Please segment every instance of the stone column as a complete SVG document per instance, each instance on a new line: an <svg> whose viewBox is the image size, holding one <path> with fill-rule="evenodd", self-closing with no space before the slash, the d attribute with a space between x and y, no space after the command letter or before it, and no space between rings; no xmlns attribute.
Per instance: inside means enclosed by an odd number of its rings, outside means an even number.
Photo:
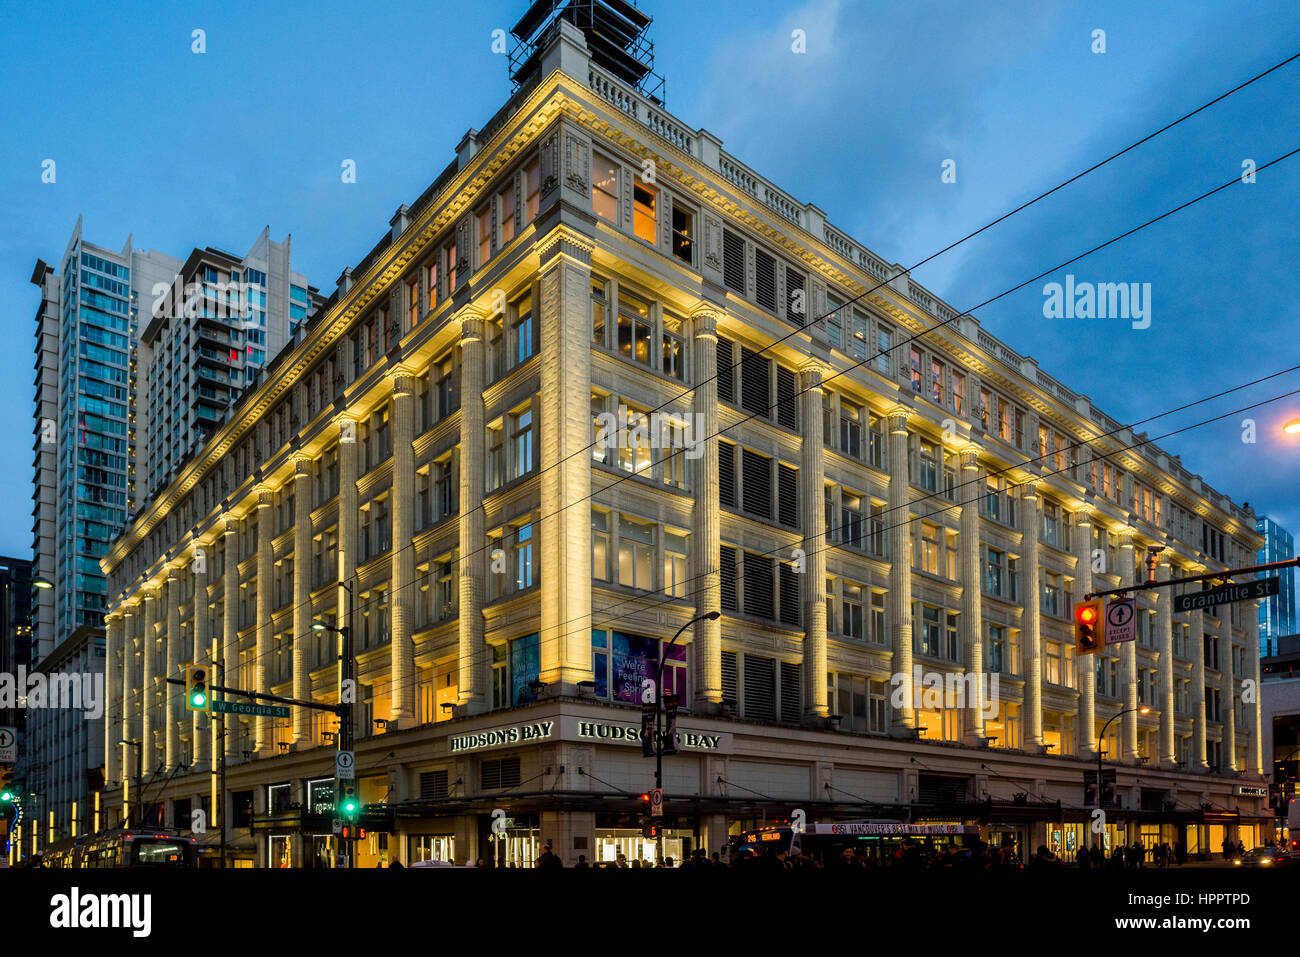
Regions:
<svg viewBox="0 0 1300 957"><path fill-rule="evenodd" d="M122 779L130 779L134 765L134 748L121 746L120 741L132 742L138 740L138 724L136 720L136 701L139 691L136 676L136 655L140 643L137 631L141 622L137 597L129 604L123 606L123 659L120 680L121 708L119 734L112 744L121 755Z"/></svg>
<svg viewBox="0 0 1300 957"><path fill-rule="evenodd" d="M1223 619L1225 636L1221 643L1224 647L1220 649L1221 683L1220 687L1222 730L1222 748L1225 752L1226 770L1234 772L1239 770L1236 749L1236 726L1234 700L1235 676L1232 657L1233 639L1232 613L1230 608L1225 611Z"/></svg>
<svg viewBox="0 0 1300 957"><path fill-rule="evenodd" d="M799 497L801 525L805 537L801 546L806 555L803 579L805 644L804 651L805 717L822 723L829 716L827 678L827 626L825 596L826 563L825 542L825 514L823 502L824 472L823 442L820 426L822 407L822 366L816 362L806 365L800 374L799 418L802 430ZM711 486L708 497L716 504L715 485Z"/></svg>
<svg viewBox="0 0 1300 957"><path fill-rule="evenodd" d="M393 375L393 427L392 542L390 604L392 624L391 659L391 720L396 722L395 729L417 724L415 652L412 629L415 600L415 555L413 543L415 502L415 463L412 443L415 437L414 406L415 379L408 370L399 367Z"/></svg>
<svg viewBox="0 0 1300 957"><path fill-rule="evenodd" d="M901 677L900 689L903 706L896 711L890 730L905 736L916 728L913 680L913 648L911 596L910 504L908 470L907 411L900 408L891 411L885 418L888 430L889 506L889 558L890 562L888 608L893 634L893 672Z"/></svg>
<svg viewBox="0 0 1300 957"><path fill-rule="evenodd" d="M265 694L270 692L270 658L272 651L271 621L273 565L272 560L273 492L267 486L257 488L256 520L257 524L257 572L254 671L255 691ZM255 732L254 748L260 755L274 753L274 719L270 717L257 717L254 722Z"/></svg>
<svg viewBox="0 0 1300 957"><path fill-rule="evenodd" d="M223 567L223 616L219 676L222 684L228 687L236 687L239 667L238 648L239 563L239 521L234 518L226 518L224 526ZM231 733L239 727L238 719L228 716L221 719L222 730L224 734L224 752L226 763L233 763L237 749L237 734Z"/></svg>
<svg viewBox="0 0 1300 957"><path fill-rule="evenodd" d="M1024 628L1022 634L1022 658L1025 676L1024 693L1024 743L1026 750L1036 750L1042 748L1042 690L1040 561L1039 530L1039 501L1036 482L1032 479L1023 486L1021 524L1025 571Z"/></svg>
<svg viewBox="0 0 1300 957"><path fill-rule="evenodd" d="M208 613L208 573L209 547L201 543L196 545L190 567L193 577L192 621L191 630L193 641L193 663L207 667L209 674L209 686L214 683L213 675ZM195 771L208 770L210 759L210 721L208 711L192 713L192 734ZM209 700L213 697L209 689Z"/></svg>
<svg viewBox="0 0 1300 957"><path fill-rule="evenodd" d="M460 313L461 334L460 365L461 408L459 453L460 481L458 526L459 533L458 702L469 714L487 711L487 651L484 640L483 598L488 566L482 504L485 486L485 414L483 396L485 373L485 319L476 311L468 307Z"/></svg>
<svg viewBox="0 0 1300 957"><path fill-rule="evenodd" d="M121 776L120 764L121 745L117 742L121 739L119 717L123 702L119 697L123 687L118 656L124 653L124 618L120 608L115 607L105 616L106 626L105 659L105 690L104 732L105 788L114 786Z"/></svg>
<svg viewBox="0 0 1300 957"><path fill-rule="evenodd" d="M311 602L312 558L311 554L312 528L312 460L303 453L294 458L294 533L293 540L294 568L293 591L292 696L301 700L311 700L311 686L309 660L314 633L311 628L313 613ZM295 749L312 747L314 743L310 739L311 712L305 708L293 708L292 713L292 736Z"/></svg>
<svg viewBox="0 0 1300 957"><path fill-rule="evenodd" d="M167 670L162 687L165 704L165 769L169 772L182 762L180 727L184 691L181 686L165 683L165 679L182 677L181 667L183 644L180 612L181 582L179 566L172 564L167 567L167 616L166 620Z"/></svg>
<svg viewBox="0 0 1300 957"><path fill-rule="evenodd" d="M961 604L961 625L967 672L977 676L976 699L971 708L966 728L972 744L981 743L985 736L985 694L992 682L983 673L985 665L983 644L982 599L979 552L980 538L979 501L983 494L982 474L978 462L978 447L968 446L960 451L961 476L960 513L960 554L962 581Z"/></svg>
<svg viewBox="0 0 1300 957"><path fill-rule="evenodd" d="M156 586L146 585L143 591L144 613L144 628L141 645L143 660L143 670L140 706L143 774L147 775L153 771L157 764L156 746L154 738L155 726L154 702L155 684L154 664L156 656L156 622L158 599Z"/></svg>
<svg viewBox="0 0 1300 957"><path fill-rule="evenodd" d="M1246 768L1248 772L1262 776L1265 772L1263 756L1260 693L1260 669L1258 603L1252 602L1245 608L1247 645L1245 650L1244 677L1252 680L1250 701L1243 692L1243 702L1246 719L1250 730L1250 747Z"/></svg>
<svg viewBox="0 0 1300 957"><path fill-rule="evenodd" d="M336 626L352 629L356 626L349 612L354 611L354 595L350 597L349 590L357 588L356 573L358 553L359 518L357 485L359 466L356 420L346 413L339 417L339 479L338 512L339 586L336 598ZM341 701L343 671L340 661L336 681ZM350 631L354 654L358 643L355 631ZM329 633L337 648L341 647L339 635Z"/></svg>
<svg viewBox="0 0 1300 957"><path fill-rule="evenodd" d="M540 576L541 580L540 681L562 693L576 694L578 682L592 679L591 626L591 463L588 451L591 441L590 240L560 227L538 243L541 259L539 334L541 366L540 415Z"/></svg>
<svg viewBox="0 0 1300 957"><path fill-rule="evenodd" d="M1123 692L1122 707L1128 712L1121 717L1122 736L1120 749L1124 762L1137 763L1139 758L1138 735L1138 690L1136 652L1136 640L1124 643L1119 651ZM1125 530L1120 533L1119 552L1120 569L1119 574L1121 588L1136 585L1135 545L1131 530Z"/></svg>
<svg viewBox="0 0 1300 957"><path fill-rule="evenodd" d="M1188 614L1192 658L1193 662L1192 685L1192 706L1193 726L1191 757L1193 769L1201 772L1208 767L1207 748L1205 694L1204 627L1204 611L1197 609ZM1199 568L1196 573L1204 570Z"/></svg>
<svg viewBox="0 0 1300 957"><path fill-rule="evenodd" d="M718 430L717 371L717 315L710 307L700 307L692 317L694 343L693 360L693 381L696 385L692 409L695 416L694 439L700 442L700 455L693 464L692 491L694 498L691 551L695 590L696 615L721 608L720 576L718 568L720 545L720 507L717 493L719 459L717 435ZM695 710L701 713L716 713L721 707L721 625L719 621L696 622L694 628Z"/></svg>
<svg viewBox="0 0 1300 957"><path fill-rule="evenodd" d="M1159 762L1162 767L1176 768L1176 728L1174 675L1172 593L1168 587L1152 591L1156 602L1156 629L1160 642L1160 656L1159 663L1160 745ZM1169 560L1160 560L1157 566L1156 581L1167 581L1172 577Z"/></svg>
<svg viewBox="0 0 1300 957"><path fill-rule="evenodd" d="M1076 657L1076 673L1079 686L1078 711L1077 721L1078 753L1081 758L1096 758L1097 728L1095 714L1096 669L1094 656ZM1093 523L1091 512L1085 508L1077 514L1072 542L1075 556L1075 597L1078 601L1092 590L1092 545Z"/></svg>

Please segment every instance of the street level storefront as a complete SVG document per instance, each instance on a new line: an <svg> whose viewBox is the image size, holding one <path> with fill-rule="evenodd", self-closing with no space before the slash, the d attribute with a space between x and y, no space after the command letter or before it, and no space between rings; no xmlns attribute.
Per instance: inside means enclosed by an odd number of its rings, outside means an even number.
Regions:
<svg viewBox="0 0 1300 957"><path fill-rule="evenodd" d="M1074 758L761 723L681 712L675 753L663 756L664 816L655 820L662 840L647 837L647 794L655 785L655 761L642 755L639 708L577 698L554 698L523 707L360 738L356 748L357 787L363 809L351 842L341 840L334 818L333 748L320 747L232 765L227 770L232 813L227 857L244 865L276 867L339 867L350 843L356 850L355 867L381 867L429 860L531 868L547 844L571 867L582 855L590 863L679 861L698 849L719 853L741 832L790 821L799 811L809 824L873 820L969 828L993 848L1011 847L1023 861L1041 845L1069 860L1092 841L1083 782L1089 763ZM1234 780L1180 771L1117 765L1120 808L1109 809L1104 846L1184 842L1190 854L1216 853L1224 840L1258 843L1260 823L1268 819L1267 800ZM186 826L180 818L210 787L211 775L193 773L170 780L160 791L165 823ZM216 827L201 838L205 859L218 863ZM106 807L121 798L109 792Z"/></svg>

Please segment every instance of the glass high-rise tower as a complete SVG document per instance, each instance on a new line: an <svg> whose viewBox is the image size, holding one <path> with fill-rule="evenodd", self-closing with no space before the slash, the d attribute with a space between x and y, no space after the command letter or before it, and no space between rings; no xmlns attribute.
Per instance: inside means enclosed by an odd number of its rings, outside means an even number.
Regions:
<svg viewBox="0 0 1300 957"><path fill-rule="evenodd" d="M1259 636L1261 656L1277 655L1278 651L1278 638L1296 633L1295 568L1287 568L1278 573L1281 579L1279 594L1263 600L1259 607ZM1261 564L1288 560L1295 557L1293 535L1266 515L1257 519L1255 528L1265 537L1265 543L1258 553L1258 560Z"/></svg>

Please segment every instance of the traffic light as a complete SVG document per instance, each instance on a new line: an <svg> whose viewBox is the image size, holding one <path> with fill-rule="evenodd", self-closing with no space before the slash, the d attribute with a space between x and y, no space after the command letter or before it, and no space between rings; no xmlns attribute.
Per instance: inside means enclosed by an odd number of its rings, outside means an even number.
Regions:
<svg viewBox="0 0 1300 957"><path fill-rule="evenodd" d="M3 822L4 831L7 835L17 818L18 812L15 796L12 790L6 788L0 795L0 822Z"/></svg>
<svg viewBox="0 0 1300 957"><path fill-rule="evenodd" d="M641 739L644 757L652 757L656 755L655 745L655 707L651 705L643 705L641 728Z"/></svg>
<svg viewBox="0 0 1300 957"><path fill-rule="evenodd" d="M678 698L676 694L666 694L663 699L665 714L664 729L662 743L662 755L673 755L678 753L676 742L676 730L678 703Z"/></svg>
<svg viewBox="0 0 1300 957"><path fill-rule="evenodd" d="M207 711L209 702L208 677L208 668L200 666L186 666L186 709L193 711Z"/></svg>
<svg viewBox="0 0 1300 957"><path fill-rule="evenodd" d="M1097 653L1104 648L1104 628L1102 620L1102 602L1100 598L1077 603L1074 607L1074 632L1076 656Z"/></svg>
<svg viewBox="0 0 1300 957"><path fill-rule="evenodd" d="M342 793L338 805L339 817L345 821L356 821L360 812L360 803L356 793L355 785L349 783L342 786Z"/></svg>
<svg viewBox="0 0 1300 957"><path fill-rule="evenodd" d="M651 816L651 793L645 792L640 795L639 818L637 819L644 837L651 837L655 836L655 825Z"/></svg>
<svg viewBox="0 0 1300 957"><path fill-rule="evenodd" d="M642 831L643 837L652 839L658 837L658 828L656 824L648 820L642 824Z"/></svg>

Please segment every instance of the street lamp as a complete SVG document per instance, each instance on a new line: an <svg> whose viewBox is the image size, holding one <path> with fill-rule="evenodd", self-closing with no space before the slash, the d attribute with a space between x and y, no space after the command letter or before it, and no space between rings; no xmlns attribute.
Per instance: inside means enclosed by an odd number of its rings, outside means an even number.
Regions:
<svg viewBox="0 0 1300 957"><path fill-rule="evenodd" d="M695 617L686 622L662 648L657 668L655 691L655 747L656 761L655 784L662 797L662 767L663 745L661 734L661 725L663 672L667 652L685 631L697 622L718 620L721 616L721 612L715 610ZM656 855L657 863L662 863L662 825L657 829L656 846Z"/></svg>
<svg viewBox="0 0 1300 957"><path fill-rule="evenodd" d="M1300 434L1300 419L1295 419L1286 423L1283 427L1283 431L1293 435Z"/></svg>
<svg viewBox="0 0 1300 957"><path fill-rule="evenodd" d="M1125 714L1136 712L1140 714L1148 714L1152 709L1148 706L1140 706L1136 708L1125 709L1118 712L1105 722L1098 737L1097 756L1097 767L1096 790L1097 808L1102 808L1102 761L1103 757L1102 744L1109 725L1115 720ZM1099 833L1094 843L1096 847L1101 847L1101 837Z"/></svg>
<svg viewBox="0 0 1300 957"><path fill-rule="evenodd" d="M50 581L42 577L34 577L31 583L34 588L43 590L54 589L54 584Z"/></svg>
<svg viewBox="0 0 1300 957"><path fill-rule="evenodd" d="M142 772L142 751L143 741L132 741L121 739L118 744L126 746L134 747L136 751L135 780L135 785L130 797L131 803L139 808L141 826L143 826L143 806L141 802L142 790L141 776ZM131 827L130 817L128 813L128 817L125 823L126 827Z"/></svg>

